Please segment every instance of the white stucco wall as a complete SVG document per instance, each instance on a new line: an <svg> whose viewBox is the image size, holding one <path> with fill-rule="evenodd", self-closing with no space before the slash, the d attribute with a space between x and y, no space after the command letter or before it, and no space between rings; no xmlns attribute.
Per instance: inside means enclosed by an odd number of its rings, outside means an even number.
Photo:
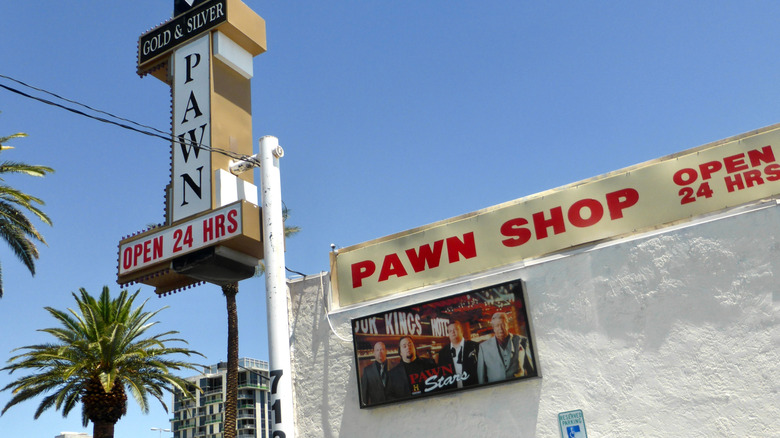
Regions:
<svg viewBox="0 0 780 438"><path fill-rule="evenodd" d="M578 409L583 410L589 437L780 437L780 327L777 316L780 305L780 207L773 203L767 207L734 215L720 215L707 222L669 229L632 239L581 249L560 257L513 268L356 309L334 312L326 318L328 277L312 277L291 282L290 308L297 437L427 437L560 437L557 413ZM349 319L516 278L526 280L529 310L542 377L360 410Z"/></svg>

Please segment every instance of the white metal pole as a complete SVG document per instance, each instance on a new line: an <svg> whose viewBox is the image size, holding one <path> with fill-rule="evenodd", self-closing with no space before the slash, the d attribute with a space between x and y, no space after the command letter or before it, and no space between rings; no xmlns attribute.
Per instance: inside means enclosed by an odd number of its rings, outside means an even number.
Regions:
<svg viewBox="0 0 780 438"><path fill-rule="evenodd" d="M267 314L271 384L271 397L270 401L273 438L294 438L293 407L293 398L291 372L291 356L288 313L287 286L285 271L284 234L280 180L279 160L284 154L275 136L265 136L259 140L262 205L264 257L267 299Z"/></svg>

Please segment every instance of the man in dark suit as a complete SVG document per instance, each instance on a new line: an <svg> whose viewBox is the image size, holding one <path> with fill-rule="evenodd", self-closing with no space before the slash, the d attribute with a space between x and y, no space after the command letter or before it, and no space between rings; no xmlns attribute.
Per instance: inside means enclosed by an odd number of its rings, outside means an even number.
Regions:
<svg viewBox="0 0 780 438"><path fill-rule="evenodd" d="M361 392L361 402L363 406L368 406L386 401L386 389L388 372L386 354L386 345L381 341L374 344L373 352L374 358L374 362L364 368L363 371L360 388Z"/></svg>
<svg viewBox="0 0 780 438"><path fill-rule="evenodd" d="M418 357L416 351L412 338L408 336L403 336L399 342L399 355L401 359L400 363L390 370L388 377L387 393L386 394L388 400L408 398L415 395L419 395L423 393L423 371L430 370L436 366L432 360Z"/></svg>
<svg viewBox="0 0 780 438"><path fill-rule="evenodd" d="M479 347L477 375L480 384L498 381L516 377L533 376L537 375L528 340L526 337L510 333L508 317L505 313L497 312L492 316L491 323L494 333L493 337L481 343Z"/></svg>
<svg viewBox="0 0 780 438"><path fill-rule="evenodd" d="M477 372L478 354L479 344L473 341L464 339L462 326L459 321L455 321L448 324L447 331L450 342L439 352L438 363L439 367L447 367L453 369L454 375L459 376L456 381L451 384L446 386L447 389L454 388L461 388L465 386L470 386L478 383Z"/></svg>

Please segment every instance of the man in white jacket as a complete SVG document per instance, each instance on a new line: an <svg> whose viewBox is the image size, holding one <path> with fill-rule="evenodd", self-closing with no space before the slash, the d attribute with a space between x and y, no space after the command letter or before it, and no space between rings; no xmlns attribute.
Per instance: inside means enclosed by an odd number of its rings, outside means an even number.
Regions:
<svg viewBox="0 0 780 438"><path fill-rule="evenodd" d="M479 384L494 382L516 377L532 376L536 375L534 364L529 345L528 338L518 335L509 332L509 321L506 313L498 312L492 316L491 320L494 336L480 344L479 348L477 373Z"/></svg>

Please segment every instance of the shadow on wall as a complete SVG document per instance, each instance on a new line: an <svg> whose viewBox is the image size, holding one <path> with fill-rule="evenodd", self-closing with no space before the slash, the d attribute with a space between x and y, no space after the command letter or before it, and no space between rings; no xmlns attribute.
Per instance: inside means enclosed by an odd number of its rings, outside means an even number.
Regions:
<svg viewBox="0 0 780 438"><path fill-rule="evenodd" d="M542 378L534 378L522 381L515 381L433 396L360 410L356 397L345 407L340 428L341 437L355 437L370 436L380 438L395 438L399 436L422 437L535 437L542 390ZM357 385L356 379L352 379L352 384Z"/></svg>
<svg viewBox="0 0 780 438"><path fill-rule="evenodd" d="M318 276L308 277L296 282L290 282L290 304L291 338L296 417L295 424L298 436L313 436L327 438L340 436L338 424L344 407L346 394L351 385L356 387L354 367L351 354L352 349L350 340L342 340L332 332L326 316L326 297L325 292L329 287L327 272Z"/></svg>

